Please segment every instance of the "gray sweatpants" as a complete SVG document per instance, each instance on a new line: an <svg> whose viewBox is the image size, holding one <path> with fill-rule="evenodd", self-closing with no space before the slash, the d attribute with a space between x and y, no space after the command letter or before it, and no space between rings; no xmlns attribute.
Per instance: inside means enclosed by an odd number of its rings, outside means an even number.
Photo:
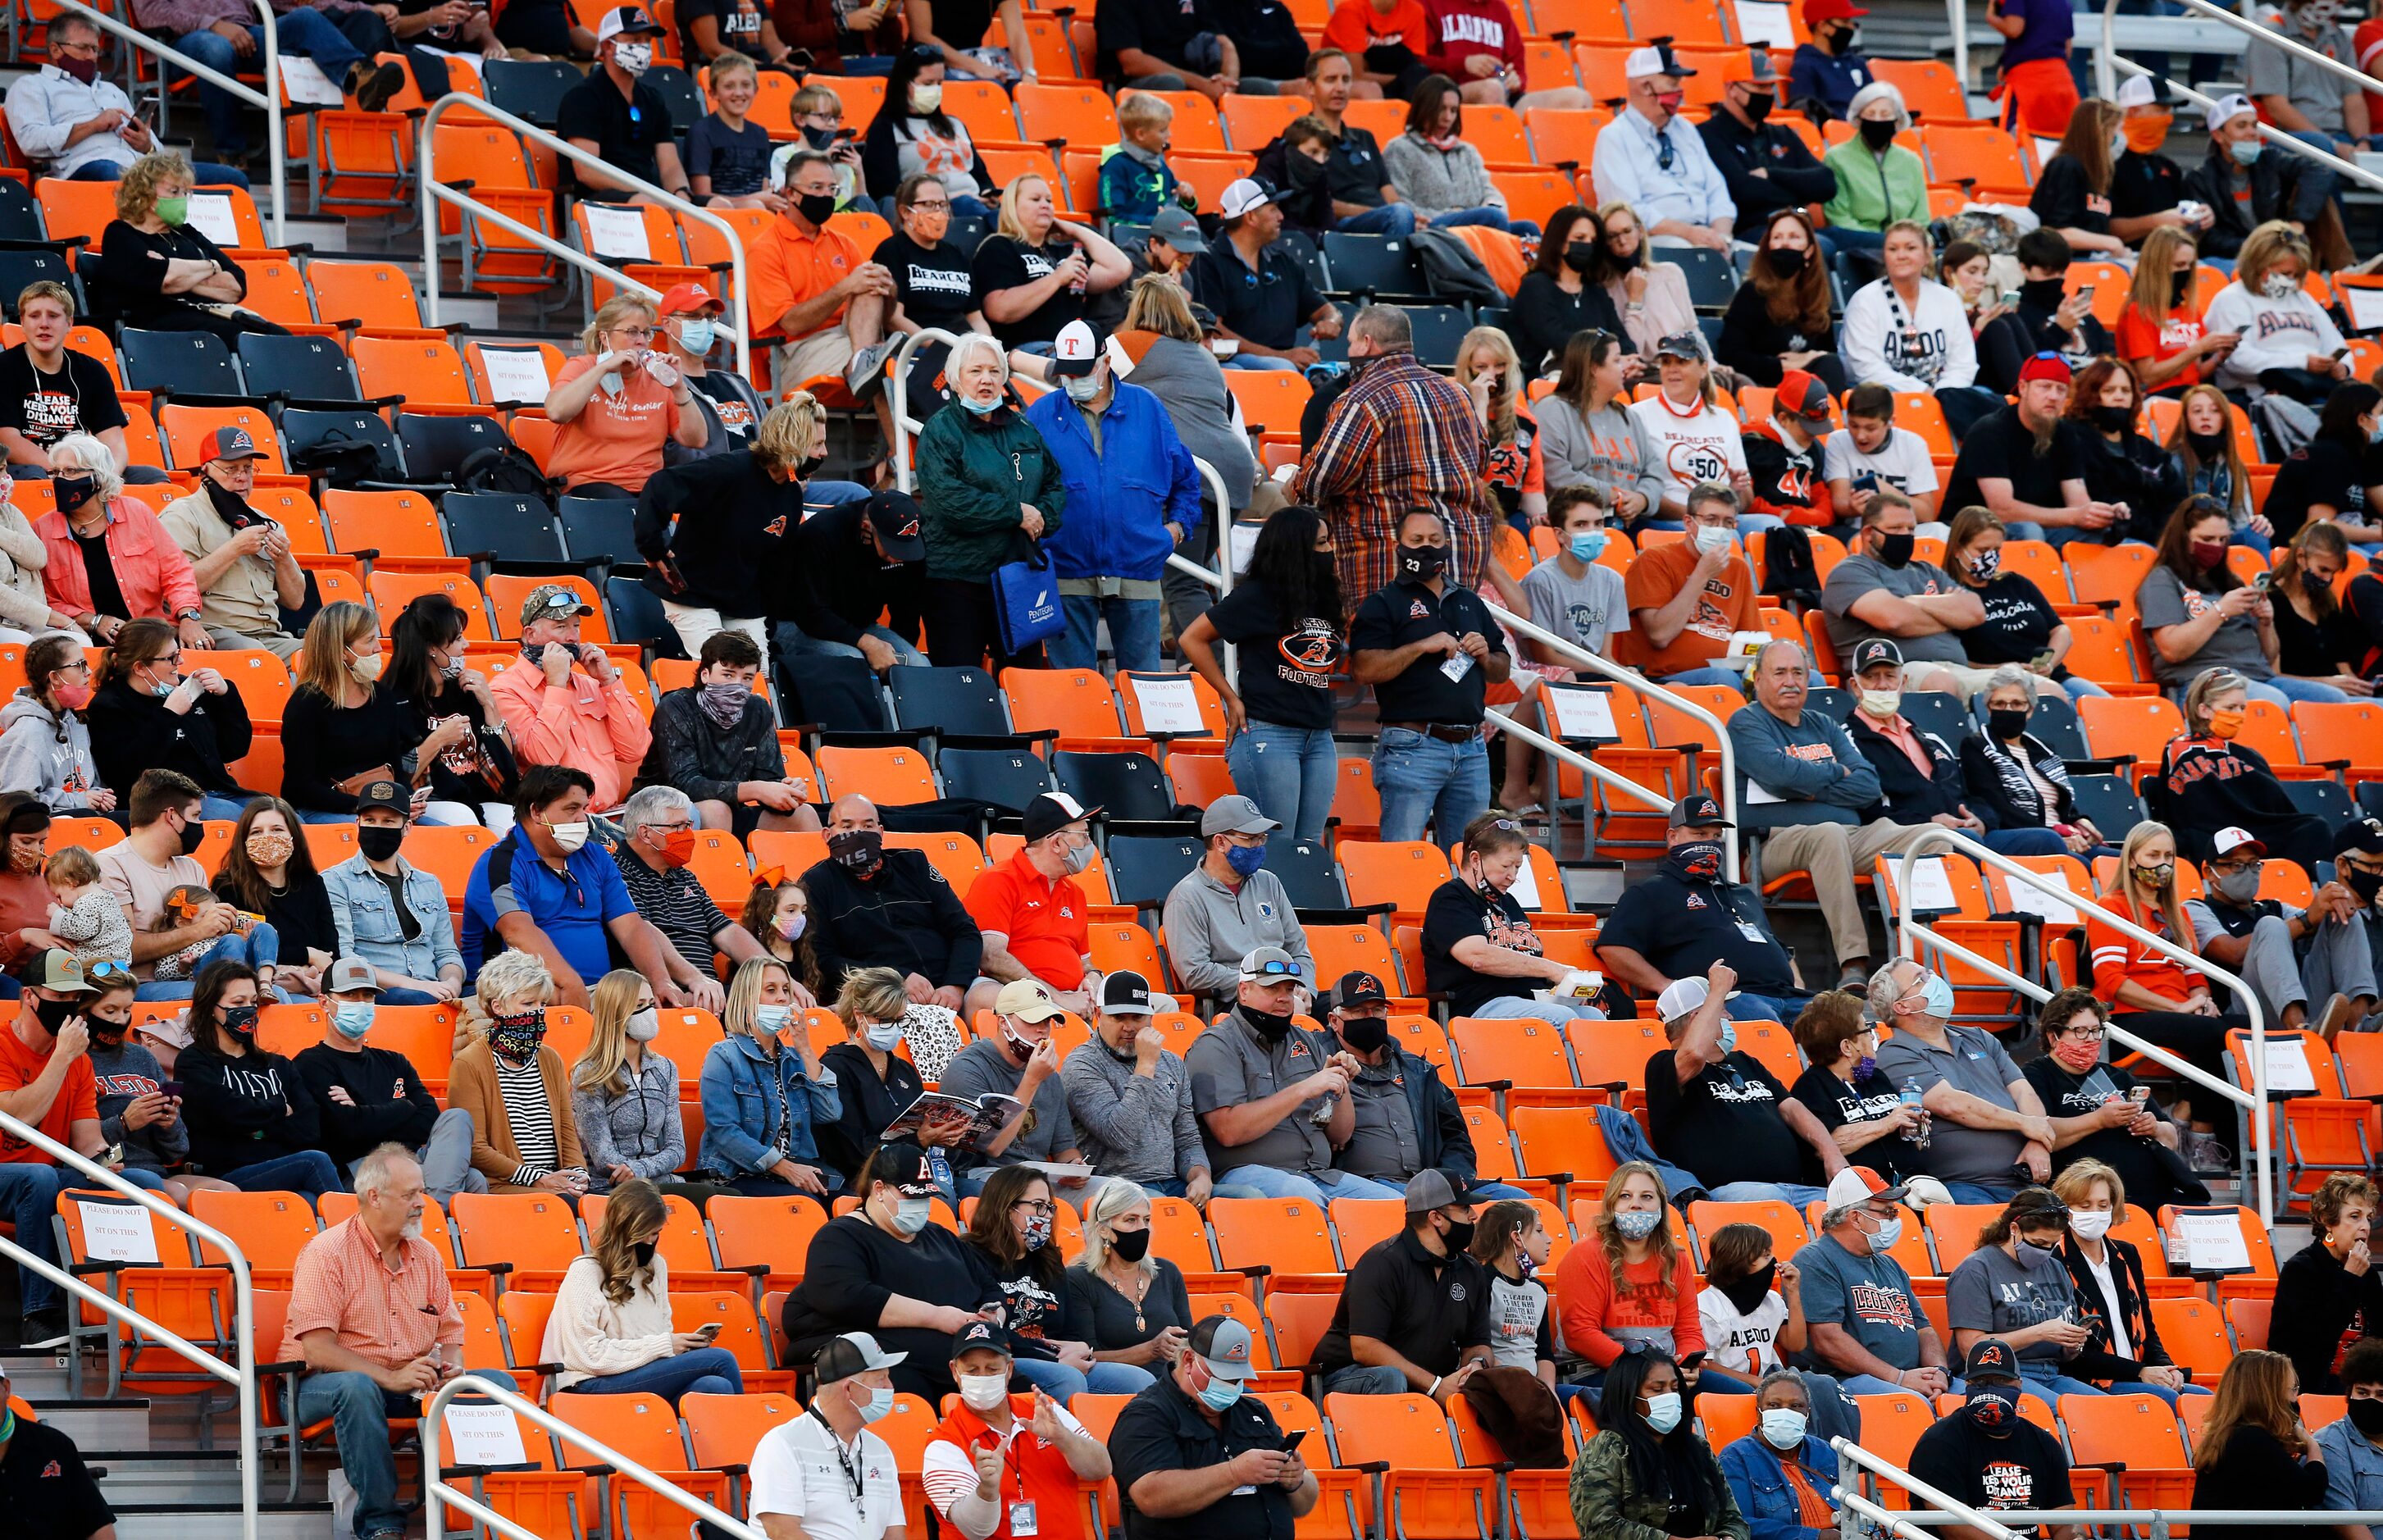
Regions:
<svg viewBox="0 0 2383 1540"><path fill-rule="evenodd" d="M2374 998L2379 994L2376 956L2378 924L2371 915L2363 915L2349 922L2321 922L2304 940L2304 955L2290 939L2286 919L2278 915L2263 918L2254 925L2241 967L2236 970L2252 987L2270 1025L2277 1023L2286 1006L2323 1002L2335 992Z"/></svg>
<svg viewBox="0 0 2383 1540"><path fill-rule="evenodd" d="M470 1112L458 1108L439 1112L426 1143L414 1152L423 1171L426 1189L433 1199L445 1208L457 1191L488 1192L488 1179L471 1164L474 1131ZM351 1177L361 1160L350 1164Z"/></svg>

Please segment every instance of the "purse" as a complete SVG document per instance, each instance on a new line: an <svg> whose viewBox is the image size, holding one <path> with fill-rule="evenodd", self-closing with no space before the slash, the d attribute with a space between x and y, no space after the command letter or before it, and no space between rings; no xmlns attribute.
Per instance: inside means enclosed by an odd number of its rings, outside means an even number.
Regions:
<svg viewBox="0 0 2383 1540"><path fill-rule="evenodd" d="M991 577L998 631L1004 654L1014 658L1065 630L1064 615L1056 578L1052 573L1049 560L1037 542L1020 533L1019 537L1027 548L1027 558L995 567Z"/></svg>

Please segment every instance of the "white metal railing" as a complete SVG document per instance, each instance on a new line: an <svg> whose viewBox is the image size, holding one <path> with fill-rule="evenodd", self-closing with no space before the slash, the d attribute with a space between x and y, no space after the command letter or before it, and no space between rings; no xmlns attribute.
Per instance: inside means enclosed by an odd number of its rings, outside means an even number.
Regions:
<svg viewBox="0 0 2383 1540"><path fill-rule="evenodd" d="M2179 0L2191 11L2265 43L2363 87L2373 87L2375 80L2356 68L2338 62L2285 33L2259 24L2207 0ZM2383 178L2346 158L2305 142L2290 131L2260 120L2256 128L2266 141L2313 160L2369 188L2383 191ZM2102 43L2097 61L2097 80L2101 96L2115 101L2118 74L2147 75L2154 73L2116 53L2116 0L2103 0ZM2205 108L2215 105L2214 99L2179 81L2169 80L2169 87L2190 102ZM1956 6L1960 0L1947 0Z"/></svg>
<svg viewBox="0 0 2383 1540"><path fill-rule="evenodd" d="M444 1438L443 1413L449 1402L463 1393L493 1401L556 1435L628 1480L634 1481L735 1540L768 1540L761 1530L724 1512L521 1396L513 1386L498 1385L477 1374L465 1372L441 1385L424 1403L418 1425L422 1454L425 1530L432 1537L445 1534L444 1509L451 1507L511 1540L549 1540L446 1483L440 1453ZM612 1532L608 1514L604 1533Z"/></svg>
<svg viewBox="0 0 2383 1540"><path fill-rule="evenodd" d="M1724 819L1736 823L1735 757L1733 744L1722 720L1703 706L1589 651L1485 598L1484 601L1491 615L1516 635L1529 639L1556 653L1576 669L1584 668L1644 696L1691 717L1713 731L1721 770L1721 805ZM1574 756L1597 778L1668 813L1671 800L1582 757ZM1737 840L1723 841L1725 876L1733 885L1742 880ZM1501 717L1506 725L1544 751L1550 741Z"/></svg>
<svg viewBox="0 0 2383 1540"><path fill-rule="evenodd" d="M2265 1012L2254 991L2241 978L2110 910L2097 908L2092 918L2151 948L2156 954L2229 988L2251 1023L2250 1089L2234 1086L2112 1022L2105 1024L2107 1035L2194 1084L2248 1110L2253 1133L2251 1161L2257 1189L2257 1204L2263 1223L2272 1226L2270 1119L2266 1093ZM2033 870L1945 825L1930 823L1895 856L1900 955L1917 960L1919 938L1925 937L1932 947L1966 963L2041 1004L2052 997L2051 992L1920 923L1916 918L1916 862L1938 847L1948 847L2070 907L2092 906L2092 902L2052 877Z"/></svg>
<svg viewBox="0 0 2383 1540"><path fill-rule="evenodd" d="M43 1152L53 1160L219 1249L228 1260L235 1287L234 1320L236 1366L191 1343L15 1241L0 1237L0 1254L38 1275L117 1322L156 1342L232 1387L239 1410L242 1540L257 1540L259 1501L258 1389L253 1337L253 1301L251 1269L242 1250L230 1238L5 1112L0 1112L0 1130ZM295 1462L298 1454L293 1441L290 1458Z"/></svg>
<svg viewBox="0 0 2383 1540"><path fill-rule="evenodd" d="M923 326L905 338L886 365L886 384L893 433L891 452L897 487L907 495L916 494L909 450L912 440L924 425L908 414L905 380L913 353L931 339L949 345L957 341L957 335L942 328Z"/></svg>
<svg viewBox="0 0 2383 1540"><path fill-rule="evenodd" d="M276 14L267 0L253 0L261 18L264 89L262 92L185 55L179 50L79 0L55 0L60 9L81 16L107 32L162 61L220 88L243 103L266 114L272 196L271 227L275 245L286 244L287 172L286 122L281 102L282 85ZM158 128L161 136L165 126L168 82L160 76Z"/></svg>
<svg viewBox="0 0 2383 1540"><path fill-rule="evenodd" d="M716 228L727 241L733 286L723 299L723 321L733 336L737 372L751 379L751 343L746 304L748 294L747 257L736 229L720 216L650 183L476 96L452 93L430 105L420 124L417 156L421 222L423 226L426 320L432 326L439 326L440 299L438 203L444 203L505 230L574 266L650 298L660 299L660 291L603 262L591 252L582 253L438 180L435 166L436 129L447 111L457 106L508 128L534 143L652 198L662 206Z"/></svg>
<svg viewBox="0 0 2383 1540"><path fill-rule="evenodd" d="M1953 1497L1865 1448L1854 1441L1841 1435L1831 1439L1829 1444L1839 1459L1841 1478L1846 1464L1858 1466L1907 1490L1912 1497L1935 1508L1949 1521L1976 1528L1993 1540L2021 1540L2021 1536L1995 1520ZM1835 1490L1841 1501L1876 1522L1883 1519L1891 1526L1895 1519L1857 1493L1849 1492L1842 1480Z"/></svg>

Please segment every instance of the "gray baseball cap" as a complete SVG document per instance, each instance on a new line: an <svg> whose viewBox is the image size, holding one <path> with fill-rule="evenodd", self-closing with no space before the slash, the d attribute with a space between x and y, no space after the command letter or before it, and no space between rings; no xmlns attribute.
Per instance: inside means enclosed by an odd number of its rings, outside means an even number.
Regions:
<svg viewBox="0 0 2383 1540"><path fill-rule="evenodd" d="M1209 804L1202 817L1201 831L1204 838L1224 833L1270 833L1283 827L1279 822L1266 818L1252 798L1245 795L1229 795L1217 797Z"/></svg>
<svg viewBox="0 0 2383 1540"><path fill-rule="evenodd" d="M1209 245L1196 219L1192 214L1178 205L1160 209L1149 224L1150 235L1179 252L1194 255L1205 253Z"/></svg>
<svg viewBox="0 0 2383 1540"><path fill-rule="evenodd" d="M381 992L373 966L363 957L351 955L337 958L325 979L323 987L327 993L340 993L369 991L377 994Z"/></svg>

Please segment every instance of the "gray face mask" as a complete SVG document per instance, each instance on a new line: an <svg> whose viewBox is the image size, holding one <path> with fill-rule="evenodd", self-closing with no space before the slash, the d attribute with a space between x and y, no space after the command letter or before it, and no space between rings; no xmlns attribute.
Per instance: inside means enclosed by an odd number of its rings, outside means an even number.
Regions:
<svg viewBox="0 0 2383 1540"><path fill-rule="evenodd" d="M2208 873L2206 879L2208 887L2229 902L2239 906L2247 905L2256 898L2260 885L2262 873L2257 866L2241 870L2221 874Z"/></svg>

